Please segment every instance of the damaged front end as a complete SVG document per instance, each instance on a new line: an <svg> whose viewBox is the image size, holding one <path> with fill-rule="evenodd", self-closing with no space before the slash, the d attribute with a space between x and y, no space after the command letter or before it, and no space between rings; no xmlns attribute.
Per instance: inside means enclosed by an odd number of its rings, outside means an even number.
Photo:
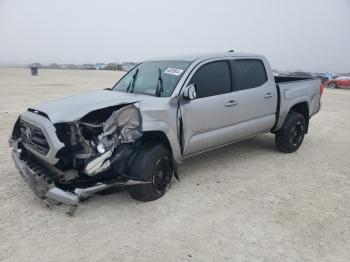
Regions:
<svg viewBox="0 0 350 262"><path fill-rule="evenodd" d="M50 121L46 115L35 110L21 116L16 123L9 143L14 148L12 156L18 169L27 182L39 197L70 205L70 215L73 215L80 200L87 198L98 192L117 185L128 185L151 182L145 180L141 177L128 177L128 170L139 149L142 135L142 116L136 103L124 105L114 106L93 111L76 121L65 123L58 123L50 126Z"/></svg>
<svg viewBox="0 0 350 262"><path fill-rule="evenodd" d="M78 121L71 123L55 124L57 136L65 145L56 155L60 160L57 165L62 169L72 168L90 177L101 175L106 171L112 168L117 173L124 173L126 166L121 166L121 160L129 159L132 154L135 150L142 135L142 118L139 110L134 104L130 104L117 109L112 107L92 112L87 115ZM119 161L117 168L114 164Z"/></svg>

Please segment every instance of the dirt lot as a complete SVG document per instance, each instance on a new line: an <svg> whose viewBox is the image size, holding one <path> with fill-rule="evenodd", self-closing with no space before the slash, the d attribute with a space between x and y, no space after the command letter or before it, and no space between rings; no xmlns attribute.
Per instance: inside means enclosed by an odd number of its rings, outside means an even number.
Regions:
<svg viewBox="0 0 350 262"><path fill-rule="evenodd" d="M73 218L65 215L66 208L62 205L49 210L41 200L36 198L20 176L11 160L7 140L13 124L18 114L29 106L43 101L79 92L109 87L122 75L117 72L91 71L40 70L38 77L30 77L28 69L0 69L0 261L244 261L350 261L350 90L325 90L322 111L311 120L310 132L300 150L293 154L281 154L274 149L274 135L267 134L190 159L180 169L181 182L174 181L171 189L166 196L156 202L140 203L132 199L124 192L106 196L97 196L83 203Z"/></svg>

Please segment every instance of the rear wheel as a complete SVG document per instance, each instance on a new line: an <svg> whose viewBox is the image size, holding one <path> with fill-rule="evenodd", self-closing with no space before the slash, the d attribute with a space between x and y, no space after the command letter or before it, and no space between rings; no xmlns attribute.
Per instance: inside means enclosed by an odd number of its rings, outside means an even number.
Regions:
<svg viewBox="0 0 350 262"><path fill-rule="evenodd" d="M281 129L276 133L275 138L275 144L278 150L285 153L292 153L296 151L301 145L303 141L305 135L306 127L306 122L304 117L302 114L292 111L288 115Z"/></svg>
<svg viewBox="0 0 350 262"><path fill-rule="evenodd" d="M140 201L150 201L155 200L161 197L166 193L170 186L171 179L174 173L174 170L170 152L168 148L161 144L156 142L143 144L141 149L134 161L129 173L133 177L139 177L141 173L145 180L151 182L149 183L134 185L127 187L127 190L131 196L133 198Z"/></svg>

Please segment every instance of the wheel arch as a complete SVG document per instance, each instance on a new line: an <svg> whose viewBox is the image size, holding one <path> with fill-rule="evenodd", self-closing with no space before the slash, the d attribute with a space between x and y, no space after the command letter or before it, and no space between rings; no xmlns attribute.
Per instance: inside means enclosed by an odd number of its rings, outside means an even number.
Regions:
<svg viewBox="0 0 350 262"><path fill-rule="evenodd" d="M274 133L278 132L282 127L287 118L289 113L292 111L300 113L304 116L306 123L306 132L308 132L309 121L310 115L310 110L309 101L305 96L304 98L300 98L296 100L284 107L284 110L281 110L280 113L276 127L271 131Z"/></svg>
<svg viewBox="0 0 350 262"><path fill-rule="evenodd" d="M306 123L306 133L308 132L309 122L309 106L308 102L304 101L296 104L292 106L289 112L292 111L299 113L303 115Z"/></svg>
<svg viewBox="0 0 350 262"><path fill-rule="evenodd" d="M164 132L162 131L157 130L153 130L151 131L144 131L143 134L142 139L143 141L147 141L151 140L159 142L167 147L172 151L171 145L168 138Z"/></svg>
<svg viewBox="0 0 350 262"><path fill-rule="evenodd" d="M176 127L173 127L168 123L164 121L154 121L148 120L143 122L143 136L148 137L150 137L160 139L161 142L165 143L170 148L172 155L173 158L176 163L181 163L183 160L179 142L178 140Z"/></svg>
<svg viewBox="0 0 350 262"><path fill-rule="evenodd" d="M145 141L155 141L160 143L166 146L170 151L174 169L175 169L175 176L179 181L178 170L178 166L182 159L182 156L176 155L174 153L174 148L165 132L158 130L152 130L148 131L144 131L143 133L142 140Z"/></svg>

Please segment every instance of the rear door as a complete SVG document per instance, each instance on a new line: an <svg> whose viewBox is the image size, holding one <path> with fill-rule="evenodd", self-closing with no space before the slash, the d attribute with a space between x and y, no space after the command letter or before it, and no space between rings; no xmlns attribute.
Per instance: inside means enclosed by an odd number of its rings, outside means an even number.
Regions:
<svg viewBox="0 0 350 262"><path fill-rule="evenodd" d="M235 109L235 113L233 122L234 128L232 140L237 140L260 133L265 132L272 128L274 126L276 118L277 98L277 89L272 76L267 74L266 65L262 59L238 59L230 60L231 74L233 88L232 99L239 103Z"/></svg>

